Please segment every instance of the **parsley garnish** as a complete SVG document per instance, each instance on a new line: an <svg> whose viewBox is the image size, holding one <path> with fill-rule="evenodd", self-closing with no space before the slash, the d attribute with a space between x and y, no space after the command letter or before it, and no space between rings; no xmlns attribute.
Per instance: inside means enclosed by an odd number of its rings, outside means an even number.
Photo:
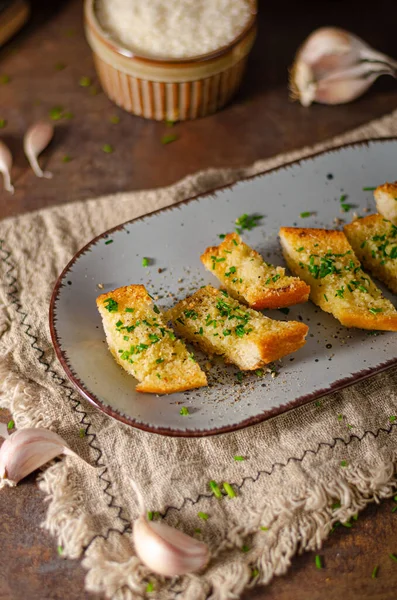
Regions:
<svg viewBox="0 0 397 600"><path fill-rule="evenodd" d="M300 215L301 218L307 218L311 216L312 214L312 212L308 211L303 211L305 212L301 212Z"/></svg>
<svg viewBox="0 0 397 600"><path fill-rule="evenodd" d="M108 298L104 300L105 308L110 312L117 312L118 310L118 303L112 298Z"/></svg>

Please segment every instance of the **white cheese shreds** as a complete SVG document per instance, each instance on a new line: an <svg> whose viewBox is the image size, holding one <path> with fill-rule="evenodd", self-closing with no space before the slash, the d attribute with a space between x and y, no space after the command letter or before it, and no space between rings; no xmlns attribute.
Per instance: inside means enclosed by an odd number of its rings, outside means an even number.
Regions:
<svg viewBox="0 0 397 600"><path fill-rule="evenodd" d="M248 0L96 0L96 11L101 28L116 42L135 53L163 58L187 58L214 51L230 43L246 27L251 15L251 6Z"/></svg>

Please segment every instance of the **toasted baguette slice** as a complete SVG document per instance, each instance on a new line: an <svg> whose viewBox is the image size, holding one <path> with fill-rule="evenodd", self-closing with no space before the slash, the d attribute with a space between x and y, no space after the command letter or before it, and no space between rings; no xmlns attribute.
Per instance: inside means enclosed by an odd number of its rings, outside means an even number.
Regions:
<svg viewBox="0 0 397 600"><path fill-rule="evenodd" d="M395 225L397 225L397 181L393 183L386 183L380 186L378 186L374 192L374 196L378 212L384 217L389 220Z"/></svg>
<svg viewBox="0 0 397 600"><path fill-rule="evenodd" d="M383 282L395 293L397 293L397 227L380 215L376 214L359 219L344 227L344 231L355 253L365 268L369 270L373 275Z"/></svg>
<svg viewBox="0 0 397 600"><path fill-rule="evenodd" d="M203 263L223 284L231 296L253 308L259 310L267 308L280 308L308 301L310 290L308 285L298 278L285 275L285 269L281 267L276 267L266 263L260 254L244 243L238 234L230 232L219 246L207 248L201 258Z"/></svg>
<svg viewBox="0 0 397 600"><path fill-rule="evenodd" d="M242 370L253 370L297 350L304 345L308 328L305 324L298 322L288 322L276 321L266 317L259 313L242 305L236 300L229 296L225 290L217 290L211 286L207 286L200 289L191 296L180 302L166 313L166 317L170 319L178 332L192 342L197 344L202 350L211 355L223 355L226 362L235 364Z"/></svg>
<svg viewBox="0 0 397 600"><path fill-rule="evenodd" d="M183 341L176 339L174 332L167 327L158 308L154 306L150 297L143 285L129 285L101 295L97 299L97 306L101 315L108 345L116 361L129 373L139 380L136 391L160 394L168 394L207 385L206 376L187 349Z"/></svg>
<svg viewBox="0 0 397 600"><path fill-rule="evenodd" d="M397 312L391 303L383 297L381 292L363 270L344 233L340 231L318 229L280 228L280 237L284 255L291 271L306 281L311 287L311 300L326 312L331 313L345 326L367 329L397 331Z"/></svg>

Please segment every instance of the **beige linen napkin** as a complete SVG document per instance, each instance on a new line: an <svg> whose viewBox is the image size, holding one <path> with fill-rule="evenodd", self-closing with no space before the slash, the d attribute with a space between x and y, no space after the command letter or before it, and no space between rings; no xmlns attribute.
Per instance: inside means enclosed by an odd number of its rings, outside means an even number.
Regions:
<svg viewBox="0 0 397 600"><path fill-rule="evenodd" d="M392 495L396 485L396 456L397 426L389 418L397 413L397 369L391 371L256 426L235 433L204 439L173 439L149 434L123 425L98 412L77 394L65 377L52 348L47 321L49 298L58 274L73 254L93 237L114 225L244 177L349 141L397 134L397 112L316 147L303 149L237 170L212 170L195 174L168 188L115 195L47 209L0 222L0 405L11 409L17 427L41 426L54 428L87 463L70 456L50 466L42 475L40 487L50 497L45 525L63 547L65 556L82 558L87 571L86 588L119 600L146 597L220 600L239 596L246 587L269 582L273 576L285 573L295 553L320 546L336 520L344 521L373 501ZM137 504L128 479L132 476L143 491L148 510L159 511L170 524L209 543L213 560L202 575L185 577L171 581L156 578L139 563L131 542L131 522L138 516ZM218 501L208 491L209 480L234 482L238 498ZM199 520L198 511L209 513L208 521ZM234 462L233 455L247 456L245 462ZM149 580L154 583L154 592L145 592ZM83 427L87 433L83 438L78 434Z"/></svg>

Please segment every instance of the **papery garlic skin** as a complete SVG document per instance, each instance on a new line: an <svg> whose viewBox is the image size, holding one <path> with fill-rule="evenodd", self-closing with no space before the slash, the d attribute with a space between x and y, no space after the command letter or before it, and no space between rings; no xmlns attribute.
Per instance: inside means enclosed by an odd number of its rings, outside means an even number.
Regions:
<svg viewBox="0 0 397 600"><path fill-rule="evenodd" d="M31 167L37 177L52 178L52 173L48 171L43 171L39 165L38 161L38 157L41 153L48 145L52 139L54 134L54 129L52 125L44 121L39 121L30 127L27 131L24 137L24 151Z"/></svg>
<svg viewBox="0 0 397 600"><path fill-rule="evenodd" d="M26 428L14 432L5 440L0 448L0 488L6 485L13 487L22 479L60 454L76 455L69 447L64 440L57 434L49 430L40 428Z"/></svg>
<svg viewBox="0 0 397 600"><path fill-rule="evenodd" d="M11 152L4 142L0 141L0 172L3 176L4 185L4 189L14 195L14 187L11 181L11 170L13 161Z"/></svg>
<svg viewBox="0 0 397 600"><path fill-rule="evenodd" d="M153 572L167 577L171 577L196 572L204 568L209 560L209 550L207 545L163 523L148 521L145 516L140 516L135 522L133 528L133 538L136 552L141 561Z"/></svg>
<svg viewBox="0 0 397 600"><path fill-rule="evenodd" d="M302 106L309 106L314 101L326 104L340 104L350 102L364 93L382 73L397 76L397 62L389 57L373 49L358 37L344 30L336 28L321 28L310 35L299 49L290 72L290 82L291 98L300 100Z"/></svg>

